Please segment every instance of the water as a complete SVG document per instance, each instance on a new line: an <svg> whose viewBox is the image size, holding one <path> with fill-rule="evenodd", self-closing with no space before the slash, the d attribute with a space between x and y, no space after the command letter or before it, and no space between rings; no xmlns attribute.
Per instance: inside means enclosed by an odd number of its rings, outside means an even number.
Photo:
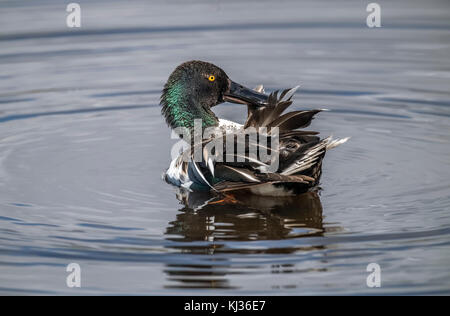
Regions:
<svg viewBox="0 0 450 316"><path fill-rule="evenodd" d="M448 2L378 1L382 8L382 29L367 29L365 3L358 1L321 2L267 1L195 1L185 7L184 2L98 1L78 1L82 9L82 29L76 30L65 27L65 5L55 1L1 1L0 11L0 294L285 294L450 294L449 252L450 232L450 90L450 13ZM168 164L173 140L161 117L158 102L161 88L170 73L179 63L192 59L211 61L223 68L234 80L251 87L263 83L268 91L301 84L294 108L329 108L315 119L311 128L324 136L352 137L348 143L326 154L321 195L309 194L286 200L248 197L235 206L203 205L211 197L194 194L183 196L160 178ZM222 117L242 122L247 111L240 105L223 104L214 110ZM74 261L82 267L81 289L66 287L66 266ZM381 265L382 288L368 288L366 266L373 262Z"/></svg>

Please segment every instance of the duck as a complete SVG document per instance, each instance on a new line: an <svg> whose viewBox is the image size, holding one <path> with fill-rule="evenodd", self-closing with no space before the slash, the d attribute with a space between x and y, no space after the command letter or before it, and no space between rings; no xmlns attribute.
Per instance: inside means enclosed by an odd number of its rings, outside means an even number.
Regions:
<svg viewBox="0 0 450 316"><path fill-rule="evenodd" d="M318 132L303 130L311 124L315 115L325 109L299 110L286 112L287 108L293 103L292 98L299 86L266 94L262 86L251 89L232 81L224 70L209 62L194 60L182 63L172 72L164 86L160 99L161 113L167 124L182 140L186 146L174 156L163 177L166 182L189 191L206 191L224 197L220 202L233 201L235 196L248 194L272 197L295 196L318 188L322 172L322 163L327 151L346 142L349 138L335 139L329 137L321 139ZM244 124L239 123L217 117L212 110L216 106L225 102L240 104L247 107L247 117ZM263 149L271 155L251 155L251 148ZM249 129L256 134L256 138L247 137ZM203 135L207 130L209 135L195 138L198 134Z"/></svg>

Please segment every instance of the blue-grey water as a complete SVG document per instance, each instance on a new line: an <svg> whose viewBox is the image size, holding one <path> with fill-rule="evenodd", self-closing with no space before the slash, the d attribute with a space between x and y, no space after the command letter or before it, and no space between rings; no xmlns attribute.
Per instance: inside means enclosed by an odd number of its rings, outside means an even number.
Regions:
<svg viewBox="0 0 450 316"><path fill-rule="evenodd" d="M346 294L450 294L450 5L448 1L380 1L382 28L366 27L366 1L189 1L77 1L81 6L81 29L67 28L65 1L0 1L0 294L167 294L208 295L247 294L251 295ZM301 85L293 109L327 108L331 111L320 113L310 128L324 136L352 137L350 141L326 154L320 194L312 193L288 200L249 197L240 204L202 206L208 197L192 194L184 197L160 178L169 163L171 147L175 142L160 115L159 94L169 74L181 62L193 59L211 61L224 69L233 80L251 87L264 83L267 91ZM239 105L223 104L214 109L220 117L244 122L247 109ZM81 268L81 288L70 288L66 284L66 265L77 262ZM381 288L369 288L366 283L368 263L377 263L381 269Z"/></svg>

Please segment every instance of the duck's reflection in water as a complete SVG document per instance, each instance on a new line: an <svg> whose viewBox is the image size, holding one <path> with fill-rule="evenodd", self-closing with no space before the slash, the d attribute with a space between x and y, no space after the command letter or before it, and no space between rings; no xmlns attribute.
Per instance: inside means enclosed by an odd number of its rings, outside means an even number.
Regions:
<svg viewBox="0 0 450 316"><path fill-rule="evenodd" d="M186 254L192 254L187 262L167 264L166 271L170 284L166 287L221 288L228 288L232 287L226 277L230 274L247 273L256 268L253 264L232 264L230 259L235 258L238 253L240 258L245 260L245 254L264 254L268 255L287 254L297 251L312 249L300 243L298 247L278 245L276 240L317 236L321 236L323 232L322 217L322 207L319 196L316 192L310 192L298 196L286 198L265 197L252 195L244 195L229 197L224 200L206 193L178 191L177 197L183 205L175 220L170 222L166 231L167 239L173 241L170 247L182 251L186 260ZM273 272L277 272L291 270L292 264L271 265ZM252 241L260 241L257 246L253 245Z"/></svg>

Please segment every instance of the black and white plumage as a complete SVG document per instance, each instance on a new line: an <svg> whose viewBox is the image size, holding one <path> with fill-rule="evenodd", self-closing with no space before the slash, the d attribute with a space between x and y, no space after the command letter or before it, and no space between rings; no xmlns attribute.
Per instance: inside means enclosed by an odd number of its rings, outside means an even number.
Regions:
<svg viewBox="0 0 450 316"><path fill-rule="evenodd" d="M294 111L284 113L292 103L292 98L298 88L284 90L279 96L277 91L268 96L267 106L263 106L247 103L248 111L248 116L244 125L221 119L216 129L216 135L194 146L201 146L202 154L202 161L196 162L184 152L172 161L169 168L165 174L165 179L172 184L193 190L208 190L218 193L248 192L253 194L269 196L285 196L294 195L306 192L316 187L319 183L322 171L322 161L327 150L346 142L348 138L334 140L330 137L323 139L317 136L318 132L299 130L308 127L316 114L323 110L318 109L314 110ZM219 161L216 156L204 149L212 141L222 138L222 144L226 144L226 138L233 138L237 146L244 141L239 137L250 128L258 129L262 127L267 128L267 134L262 135L258 134L258 138L270 135L273 129L278 127L279 135L279 142L275 145L268 145L257 142L252 143L248 139L241 145L245 147L244 153L237 154L235 149L232 153L227 153L227 147L223 147L223 161ZM263 148L278 156L278 169L267 172L270 161L266 161L248 154L250 145ZM227 159L230 154L234 158L232 162ZM238 161L239 154L241 159L246 161ZM261 86L258 91L263 91Z"/></svg>

